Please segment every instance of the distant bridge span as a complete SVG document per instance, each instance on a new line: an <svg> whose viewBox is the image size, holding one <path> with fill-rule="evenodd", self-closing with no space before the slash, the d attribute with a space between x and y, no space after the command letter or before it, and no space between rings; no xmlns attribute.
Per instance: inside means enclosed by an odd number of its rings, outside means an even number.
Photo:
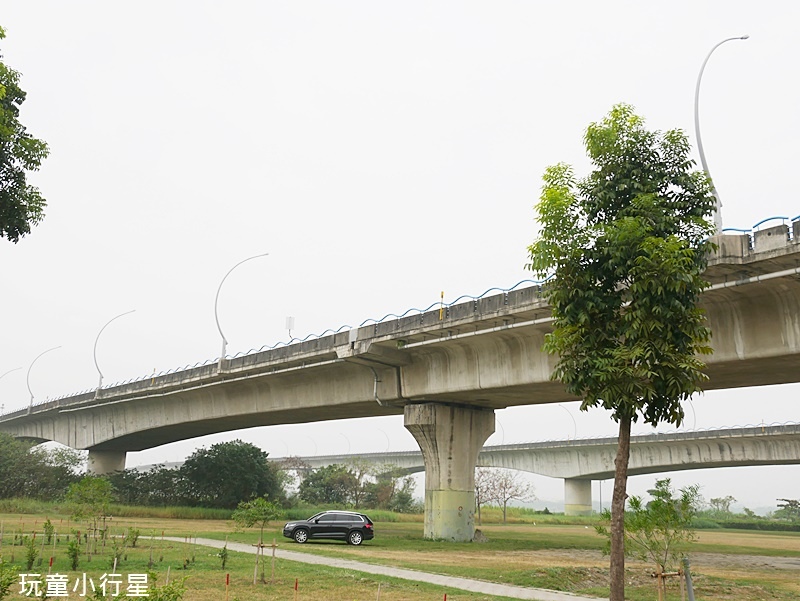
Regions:
<svg viewBox="0 0 800 601"><path fill-rule="evenodd" d="M800 424L719 429L706 431L632 436L628 475L635 475L707 468L800 464ZM571 515L591 514L592 509L591 480L613 479L617 437L484 446L478 454L478 467L494 467L518 470L556 478L563 478L565 482L565 511ZM405 451L304 457L300 459L313 468L334 464L344 464L360 461L397 467L412 473L425 471L423 457L421 451Z"/></svg>

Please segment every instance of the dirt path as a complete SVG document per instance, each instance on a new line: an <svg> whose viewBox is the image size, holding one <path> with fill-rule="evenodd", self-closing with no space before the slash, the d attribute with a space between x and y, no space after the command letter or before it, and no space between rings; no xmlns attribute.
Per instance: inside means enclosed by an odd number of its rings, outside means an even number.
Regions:
<svg viewBox="0 0 800 601"><path fill-rule="evenodd" d="M693 567L701 567L705 566L716 567L757 568L779 569L786 570L800 570L800 558L794 557L751 555L731 555L712 553L691 553L691 559Z"/></svg>
<svg viewBox="0 0 800 601"><path fill-rule="evenodd" d="M306 553L276 549L276 557L286 560L352 570L391 577L428 583L450 588L516 599L543 601L598 601L600 598L575 595L570 593L500 584L464 578L434 574L413 570L365 563L357 561L325 557ZM251 545L229 542L227 545L229 550L253 554L256 550ZM219 549L223 547L225 543L221 540L198 538L195 543ZM183 543L186 539L175 537L165 537L165 540Z"/></svg>

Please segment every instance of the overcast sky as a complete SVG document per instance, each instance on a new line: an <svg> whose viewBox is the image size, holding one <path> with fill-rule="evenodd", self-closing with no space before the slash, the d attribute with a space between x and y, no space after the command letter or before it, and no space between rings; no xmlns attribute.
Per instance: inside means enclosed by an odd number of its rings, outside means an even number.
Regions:
<svg viewBox="0 0 800 601"><path fill-rule="evenodd" d="M774 1L528 2L101 2L4 0L0 21L8 34L0 49L6 63L23 73L22 86L29 93L20 117L31 133L49 142L51 155L32 179L49 201L45 220L17 245L0 240L2 335L0 377L0 398L6 412L29 405L27 371L38 354L55 346L31 368L29 382L36 402L95 387L98 379L91 351L100 328L116 315L135 309L109 326L98 341L97 357L107 384L216 357L221 345L214 319L214 296L224 275L236 262L258 253L271 253L235 269L220 292L219 320L234 353L286 341L286 316L295 317L294 336L302 337L417 307L495 287L508 288L525 279L526 247L537 233L532 214L546 166L565 160L586 174L582 132L618 102L632 103L653 129L683 128L695 144L693 106L696 77L708 50L727 37L750 34L750 40L728 42L714 52L703 77L700 110L704 149L723 204L724 227L749 228L766 217L800 215L800 200L792 179L800 160L799 3ZM238 437L258 444L273 456L416 448L400 417L250 429L128 455L128 466L183 458L198 446ZM798 385L708 393L688 408L688 427L798 421ZM615 434L616 427L601 410L581 414L576 404L500 410L494 443ZM800 497L800 466L673 473L677 484L700 482L706 498L731 494L748 506L774 506L776 497ZM537 477L533 481L542 499L560 499L562 483ZM653 485L654 475L631 479L635 494Z"/></svg>

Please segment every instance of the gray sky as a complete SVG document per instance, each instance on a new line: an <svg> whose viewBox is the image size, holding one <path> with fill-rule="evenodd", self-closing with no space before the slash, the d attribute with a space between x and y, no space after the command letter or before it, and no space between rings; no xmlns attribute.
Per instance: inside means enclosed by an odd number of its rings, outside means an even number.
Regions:
<svg viewBox="0 0 800 601"><path fill-rule="evenodd" d="M632 103L653 129L683 128L694 143L693 98L698 69L711 46L727 37L750 34L750 40L727 43L715 52L704 73L700 107L704 148L723 203L724 227L749 228L764 218L800 214L791 176L800 160L798 75L800 6L793 2L314 2L48 2L5 0L0 18L9 35L1 46L5 62L23 74L23 123L51 146L51 155L33 179L49 201L46 220L17 245L0 241L3 329L0 374L21 366L0 381L0 400L7 412L29 404L25 373L39 352L61 345L35 362L29 384L37 401L95 387L98 378L91 352L100 327L117 314L136 309L107 328L97 348L106 384L217 357L220 345L213 312L215 290L228 269L243 258L265 251L271 255L240 266L221 291L219 317L233 353L287 340L286 316L296 317L293 335L301 337L434 303L443 289L446 301L525 280L526 247L536 234L533 212L545 166L564 160L586 174L582 134L618 101ZM190 441L128 456L128 465L181 459L198 446L238 437L257 443L274 456L415 448L399 417L255 429ZM798 421L799 386L708 393L689 408L688 427ZM584 414L571 404L501 411L492 443L615 434L616 428L601 410ZM672 475L677 484L701 482L706 497L733 495L749 506L774 506L775 497L800 497L800 467L691 471ZM540 498L561 498L561 482L534 478ZM654 476L631 479L634 494L650 487Z"/></svg>

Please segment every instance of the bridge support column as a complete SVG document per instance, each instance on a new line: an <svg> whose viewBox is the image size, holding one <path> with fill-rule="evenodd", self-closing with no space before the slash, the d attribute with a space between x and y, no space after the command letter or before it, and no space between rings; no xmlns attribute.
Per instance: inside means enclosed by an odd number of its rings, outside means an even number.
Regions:
<svg viewBox="0 0 800 601"><path fill-rule="evenodd" d="M99 475L109 474L115 471L120 471L125 469L126 451L99 451L90 449L88 456L88 472L92 474Z"/></svg>
<svg viewBox="0 0 800 601"><path fill-rule="evenodd" d="M591 489L592 481L588 479L567 478L564 480L565 488L565 515L569 516L588 515L592 515L592 491Z"/></svg>
<svg viewBox="0 0 800 601"><path fill-rule="evenodd" d="M425 504L424 537L431 539L440 539L458 542L471 541L474 535L474 519L475 503L474 476L478 455L486 439L494 432L495 422L494 411L433 403L405 405L405 426L416 439L422 452L425 466Z"/></svg>

